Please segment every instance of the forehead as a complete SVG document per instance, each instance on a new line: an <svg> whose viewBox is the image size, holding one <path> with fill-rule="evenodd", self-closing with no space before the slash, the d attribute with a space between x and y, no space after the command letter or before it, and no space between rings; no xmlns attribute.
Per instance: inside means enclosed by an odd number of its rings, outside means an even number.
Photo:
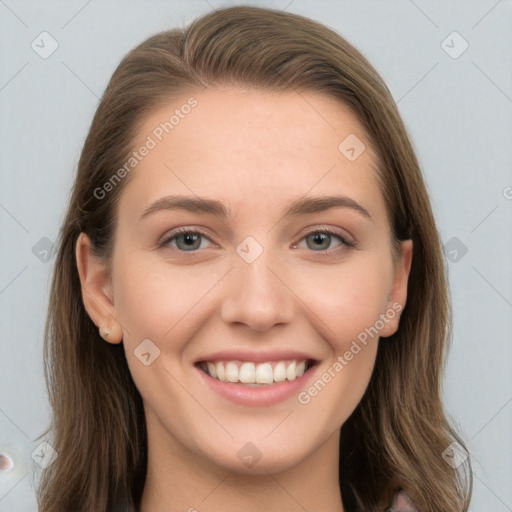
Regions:
<svg viewBox="0 0 512 512"><path fill-rule="evenodd" d="M373 203L373 208L383 207L376 171L376 161L370 142L360 122L345 104L320 94L301 92L272 92L257 90L229 89L209 90L187 94L161 105L147 116L140 128L134 146L135 150L144 146L151 146L132 171L129 183L123 195L129 196L132 203L147 203L167 193L207 196L223 199L235 206L277 207L285 200L294 199L298 196L330 194L338 192Z"/></svg>

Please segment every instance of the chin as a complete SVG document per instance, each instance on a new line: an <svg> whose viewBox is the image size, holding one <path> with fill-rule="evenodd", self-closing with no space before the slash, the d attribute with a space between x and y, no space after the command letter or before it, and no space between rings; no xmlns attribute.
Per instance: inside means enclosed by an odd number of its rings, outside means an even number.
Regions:
<svg viewBox="0 0 512 512"><path fill-rule="evenodd" d="M303 446L300 452L297 448L300 442L295 442L291 443L287 446L283 447L282 443L257 441L253 442L249 441L238 442L235 440L230 446L226 446L221 451L217 445L214 449L206 448L203 452L203 456L209 459L212 463L225 469L239 474L250 475L266 475L269 473L279 473L290 469L307 459L309 454Z"/></svg>

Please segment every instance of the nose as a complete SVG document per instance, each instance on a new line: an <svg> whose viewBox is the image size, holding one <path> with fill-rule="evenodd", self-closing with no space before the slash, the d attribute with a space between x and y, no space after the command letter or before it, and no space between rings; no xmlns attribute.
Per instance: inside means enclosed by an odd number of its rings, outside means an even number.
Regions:
<svg viewBox="0 0 512 512"><path fill-rule="evenodd" d="M264 251L253 263L248 263L235 254L234 261L234 267L230 273L221 307L221 317L224 322L229 323L243 324L255 331L264 332L279 324L285 324L291 322L295 309L295 297L289 283L289 272L285 272L283 267L275 259L269 258L269 251Z"/></svg>

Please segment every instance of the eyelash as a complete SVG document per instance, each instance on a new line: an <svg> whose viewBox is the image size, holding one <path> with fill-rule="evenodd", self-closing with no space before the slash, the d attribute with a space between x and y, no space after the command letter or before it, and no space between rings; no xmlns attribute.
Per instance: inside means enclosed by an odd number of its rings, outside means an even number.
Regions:
<svg viewBox="0 0 512 512"><path fill-rule="evenodd" d="M330 253L334 253L347 248L355 248L356 244L341 234L330 228L318 228L307 233L299 240L301 241L314 234L324 234L336 237L341 241L341 246L333 249L329 249L318 251L311 250L311 252L324 255L328 255ZM184 228L177 228L168 236L158 243L158 247L163 248L169 247L167 245L180 235L199 235L207 239L211 242L207 234L199 230L191 229L186 227ZM172 250L184 253L197 253L199 249L188 251L172 248ZM297 247L298 243L292 247Z"/></svg>
<svg viewBox="0 0 512 512"><path fill-rule="evenodd" d="M303 235L299 242L301 242L307 238L312 235L319 234L325 234L340 239L341 245L331 249L322 250L318 251L310 250L310 252L327 256L335 254L348 248L355 248L355 243L351 241L346 237L342 235L338 232L331 228L326 227L324 228L318 228L310 231ZM297 248L298 243L292 247Z"/></svg>

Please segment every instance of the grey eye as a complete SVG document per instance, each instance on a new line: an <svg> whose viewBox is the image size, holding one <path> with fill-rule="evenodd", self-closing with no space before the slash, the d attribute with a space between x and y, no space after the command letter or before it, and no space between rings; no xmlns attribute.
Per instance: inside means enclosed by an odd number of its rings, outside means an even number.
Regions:
<svg viewBox="0 0 512 512"><path fill-rule="evenodd" d="M335 239L340 237L326 233L319 232L310 234L306 238L306 243L308 247L313 250L326 250L330 247L333 236Z"/></svg>
<svg viewBox="0 0 512 512"><path fill-rule="evenodd" d="M185 234L180 234L175 237L177 247L181 250L187 251L200 249L199 248L201 244L202 235L198 234L190 233Z"/></svg>

